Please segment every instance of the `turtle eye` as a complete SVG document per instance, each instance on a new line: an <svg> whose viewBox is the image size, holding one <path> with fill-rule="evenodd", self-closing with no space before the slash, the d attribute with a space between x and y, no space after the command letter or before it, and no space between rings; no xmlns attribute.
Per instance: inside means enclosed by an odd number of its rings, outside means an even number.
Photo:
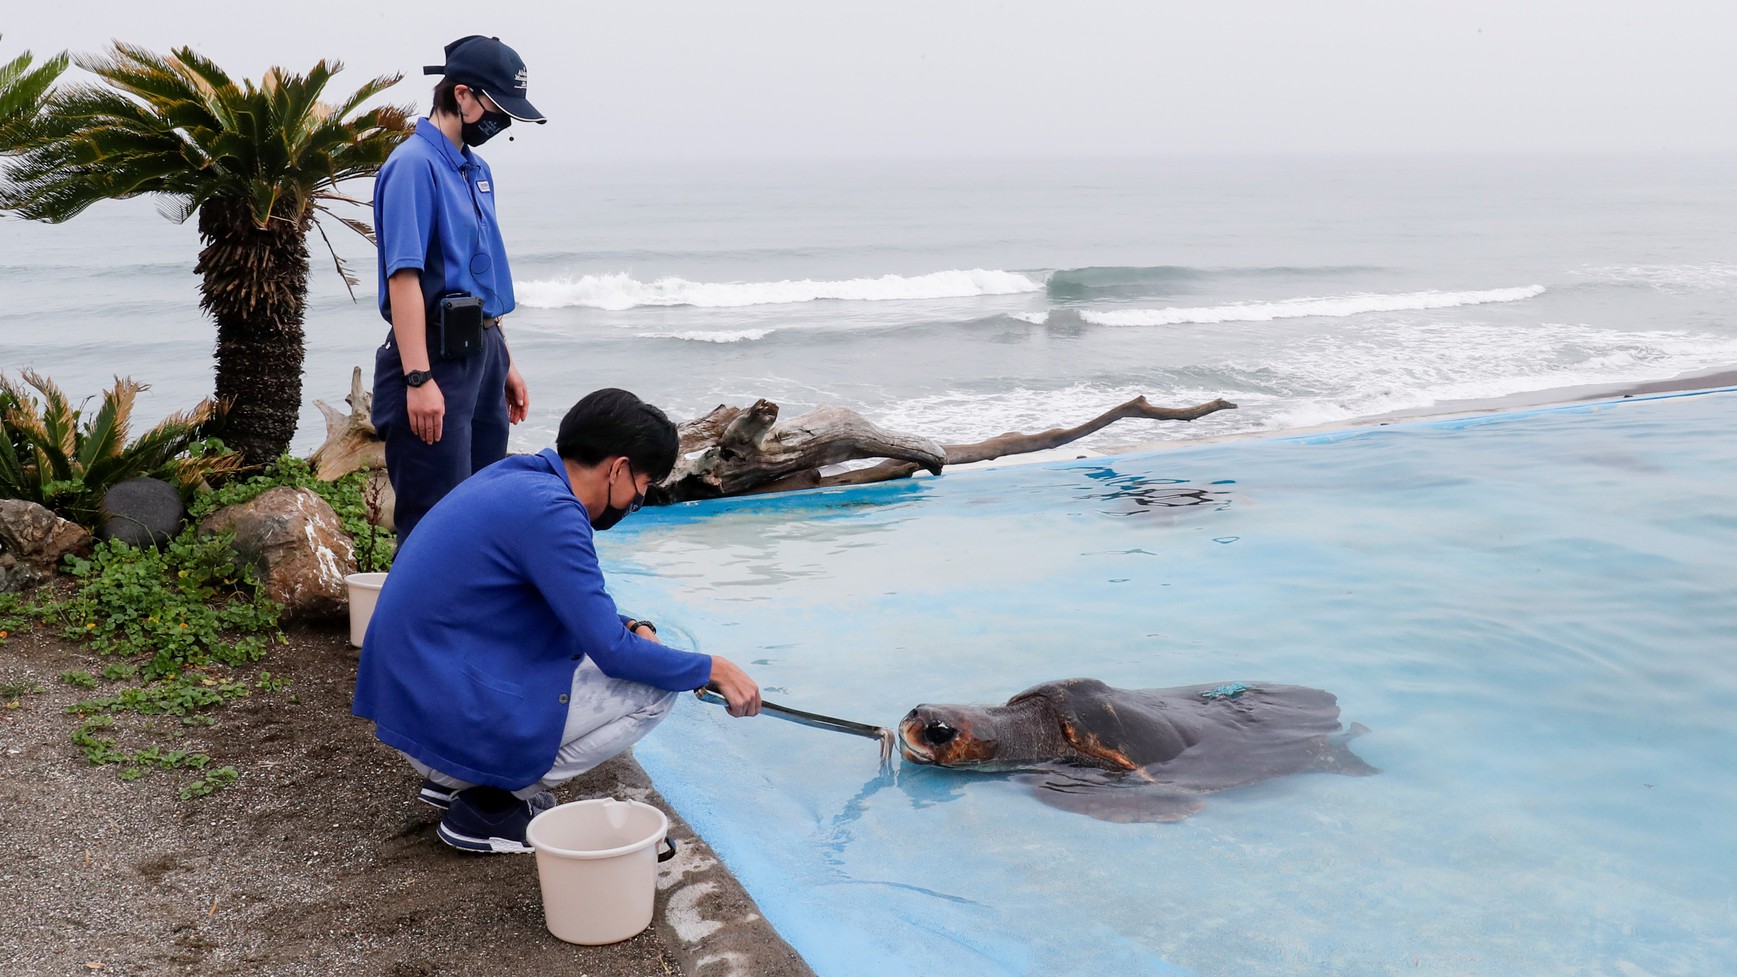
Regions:
<svg viewBox="0 0 1737 977"><path fill-rule="evenodd" d="M931 745L936 746L944 745L952 740L957 734L957 730L943 721L935 720L926 724L923 730L924 739Z"/></svg>

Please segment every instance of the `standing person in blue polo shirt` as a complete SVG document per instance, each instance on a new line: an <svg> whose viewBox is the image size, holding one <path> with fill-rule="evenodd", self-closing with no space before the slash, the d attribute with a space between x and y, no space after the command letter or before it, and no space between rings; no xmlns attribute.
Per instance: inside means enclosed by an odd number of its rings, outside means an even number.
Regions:
<svg viewBox="0 0 1737 977"><path fill-rule="evenodd" d="M638 740L665 717L680 692L715 683L736 717L759 713L760 689L746 673L724 658L675 650L659 644L654 624L620 615L605 588L594 544L594 532L609 529L640 506L650 483L666 477L677 459L677 432L662 412L625 391L606 388L581 399L562 420L555 448L498 462L467 480L438 503L396 557L367 630L358 668L354 713L375 721L377 738L399 751L424 778L418 798L446 811L436 834L453 847L476 852L529 852L524 830L534 816L555 803L547 790L587 771Z"/></svg>
<svg viewBox="0 0 1737 977"><path fill-rule="evenodd" d="M405 540L435 503L472 473L506 456L508 425L525 419L529 404L527 386L512 360L498 321L515 306L510 268L496 216L495 187L490 168L472 149L517 121L547 122L527 98L527 70L517 54L497 38L472 35L446 46L446 63L424 71L445 76L434 90L431 112L380 168L373 203L379 258L379 307L392 329L376 357L372 419L384 442L388 473L396 498L394 519L400 540Z"/></svg>

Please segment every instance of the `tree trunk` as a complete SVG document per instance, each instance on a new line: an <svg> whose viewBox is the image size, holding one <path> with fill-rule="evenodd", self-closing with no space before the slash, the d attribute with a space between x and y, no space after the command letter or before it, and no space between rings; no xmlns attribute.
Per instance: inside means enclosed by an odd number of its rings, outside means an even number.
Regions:
<svg viewBox="0 0 1737 977"><path fill-rule="evenodd" d="M224 442L253 465L268 463L287 451L299 418L304 347L303 325L309 270L306 235L311 223L311 211L281 203L266 228L255 227L245 200L213 199L199 208L199 231L204 245L195 270L202 276L201 305L216 320L216 397L225 411L217 429Z"/></svg>

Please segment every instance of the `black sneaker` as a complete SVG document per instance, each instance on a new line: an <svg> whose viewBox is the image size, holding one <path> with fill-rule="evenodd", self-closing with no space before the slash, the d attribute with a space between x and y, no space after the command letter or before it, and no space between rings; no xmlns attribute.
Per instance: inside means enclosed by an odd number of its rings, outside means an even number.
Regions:
<svg viewBox="0 0 1737 977"><path fill-rule="evenodd" d="M416 799L442 810L450 809L454 797L459 792L458 788L447 787L425 778L421 783Z"/></svg>
<svg viewBox="0 0 1737 977"><path fill-rule="evenodd" d="M497 788L471 788L454 794L450 806L437 829L439 839L454 848L479 853L530 853L535 850L526 842L526 830L530 821L539 813L555 806L555 797L549 792L540 792L529 800L520 800L508 792Z"/></svg>

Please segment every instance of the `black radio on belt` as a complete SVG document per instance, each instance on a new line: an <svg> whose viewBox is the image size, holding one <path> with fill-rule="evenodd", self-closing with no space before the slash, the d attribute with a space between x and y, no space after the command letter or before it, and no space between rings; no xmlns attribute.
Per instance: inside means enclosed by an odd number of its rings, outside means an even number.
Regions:
<svg viewBox="0 0 1737 977"><path fill-rule="evenodd" d="M446 360L462 359L482 351L484 318L481 298L462 293L452 293L438 299L429 327L428 345L431 357Z"/></svg>

